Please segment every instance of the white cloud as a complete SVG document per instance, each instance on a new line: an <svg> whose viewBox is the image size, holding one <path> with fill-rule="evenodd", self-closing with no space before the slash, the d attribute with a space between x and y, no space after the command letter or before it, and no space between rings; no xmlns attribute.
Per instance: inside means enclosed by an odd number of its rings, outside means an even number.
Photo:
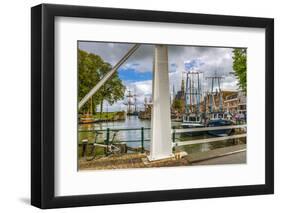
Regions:
<svg viewBox="0 0 281 213"><path fill-rule="evenodd" d="M176 91L180 90L182 77L186 78L184 73L185 70L184 61L200 60L200 65L196 68L204 74L201 78L203 90L209 90L211 84L206 79L206 77L217 75L223 77L221 84L221 90L233 90L238 89L237 84L237 80L231 72L233 72L232 67L232 48L185 46L169 46L168 49L170 90L172 94L173 87L174 85ZM132 44L122 43L83 42L80 42L78 47L84 50L101 56L106 61L113 65L131 48ZM128 70L132 69L138 72L152 72L153 52L153 45L145 45L147 44L139 46L141 47L121 66ZM145 96L150 96L152 92L152 80L140 81L133 79L122 82L126 85L126 87L136 91L138 95L138 102L142 104ZM119 101L108 108L112 110L117 109L126 109L126 106L122 103L125 101Z"/></svg>
<svg viewBox="0 0 281 213"><path fill-rule="evenodd" d="M109 63L113 66L124 56L133 45L134 44L122 43L116 43L94 42L79 42L79 48L88 52L90 52L99 55L105 61ZM135 68L137 64L137 68L136 70L140 72L147 72L152 70L153 52L153 45L141 45L133 54L121 67L126 68L126 69L134 67Z"/></svg>

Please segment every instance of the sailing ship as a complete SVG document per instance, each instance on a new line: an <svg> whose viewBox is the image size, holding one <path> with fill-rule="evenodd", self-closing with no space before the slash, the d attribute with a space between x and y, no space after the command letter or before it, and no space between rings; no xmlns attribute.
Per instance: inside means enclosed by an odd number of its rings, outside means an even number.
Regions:
<svg viewBox="0 0 281 213"><path fill-rule="evenodd" d="M152 103L152 99L150 96L149 102L146 96L144 99L144 109L143 111L139 111L139 113L138 118L144 120L150 120L151 118Z"/></svg>
<svg viewBox="0 0 281 213"><path fill-rule="evenodd" d="M202 102L202 96L201 81L203 76L201 76L202 72L198 71L188 71L186 77L186 89L185 96L186 112L183 116L182 125L181 123L182 128L197 128L210 127L225 126L234 125L230 118L233 117L228 113L223 111L222 103L223 99L221 90L220 85L222 77L217 76L215 71L215 75L211 77L206 77L207 80L211 80L211 91L207 93L204 97ZM221 130L204 131L190 132L186 134L193 136L208 134L216 136L226 136L232 134L233 131L230 129L219 129ZM219 106L216 106L215 98L219 98ZM218 89L214 90L215 83L217 83ZM207 114L207 98L209 105ZM203 105L203 108L200 106Z"/></svg>
<svg viewBox="0 0 281 213"><path fill-rule="evenodd" d="M182 128L200 128L205 127L205 122L204 124L202 113L200 113L200 102L202 93L201 88L200 76L202 75L202 72L198 71L190 71L186 73L186 81L185 100L185 104L186 104L185 108L186 112L183 116L182 121L182 125L181 123ZM197 132L189 132L185 134L192 136L198 135L201 135L205 133L204 131L199 131Z"/></svg>
<svg viewBox="0 0 281 213"><path fill-rule="evenodd" d="M93 115L93 101L92 96L89 101L90 105L90 106L87 112L82 115L79 116L79 123L84 124L90 124L95 122Z"/></svg>
<svg viewBox="0 0 281 213"><path fill-rule="evenodd" d="M136 93L134 94L130 91L132 90L128 90L128 94L126 96L126 102L123 104L127 105L127 115L130 116L138 116L139 112L137 110L137 97Z"/></svg>
<svg viewBox="0 0 281 213"><path fill-rule="evenodd" d="M201 84L202 72L193 70L186 73L186 82L185 103L185 108L186 112L183 116L182 124L182 128L201 128L205 127L205 122L204 117L202 112L200 112L200 104L202 95ZM192 136L196 136L203 135L207 132L205 131L199 131L195 132L190 132L186 133L187 135Z"/></svg>
<svg viewBox="0 0 281 213"><path fill-rule="evenodd" d="M215 75L211 77L207 77L206 79L210 79L211 81L211 91L206 95L209 99L209 107L208 122L206 122L206 126L209 127L215 127L230 126L234 124L235 123L231 120L232 116L229 112L224 112L223 109L223 95L222 91L220 87L222 78L224 77L217 76L217 74L215 71ZM211 135L219 137L228 136L232 134L233 133L233 129L221 129L219 130L209 130L207 133ZM219 99L219 105L217 108L216 104L215 97ZM214 90L214 84L217 83L218 89Z"/></svg>

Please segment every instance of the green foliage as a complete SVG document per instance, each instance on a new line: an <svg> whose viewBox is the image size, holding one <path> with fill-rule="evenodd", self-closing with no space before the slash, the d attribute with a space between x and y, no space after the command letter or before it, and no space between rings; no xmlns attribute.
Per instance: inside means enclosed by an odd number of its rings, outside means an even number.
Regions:
<svg viewBox="0 0 281 213"><path fill-rule="evenodd" d="M88 53L82 50L78 49L78 67L79 77L78 75L79 81L79 93L78 95L79 101L103 78L106 73L110 71L112 67L109 63L104 62L100 56L94 54ZM102 110L104 100L108 101L108 103L112 105L114 102L124 99L125 87L122 82L117 73L114 73L112 76L86 104L80 109L80 113L87 112L91 110L95 113L97 105L101 104L101 108Z"/></svg>
<svg viewBox="0 0 281 213"><path fill-rule="evenodd" d="M174 110L178 111L179 112L184 112L185 105L183 100L181 99L175 99L173 102L173 106Z"/></svg>
<svg viewBox="0 0 281 213"><path fill-rule="evenodd" d="M235 48L233 51L233 69L235 73L235 76L238 78L239 82L239 86L245 93L247 90L247 54L246 49L239 48Z"/></svg>
<svg viewBox="0 0 281 213"><path fill-rule="evenodd" d="M122 112L104 112L99 114L93 115L93 118L96 119L100 119L105 120L105 119L109 120L113 120L117 115L120 118L124 117L125 119L125 112L121 111Z"/></svg>

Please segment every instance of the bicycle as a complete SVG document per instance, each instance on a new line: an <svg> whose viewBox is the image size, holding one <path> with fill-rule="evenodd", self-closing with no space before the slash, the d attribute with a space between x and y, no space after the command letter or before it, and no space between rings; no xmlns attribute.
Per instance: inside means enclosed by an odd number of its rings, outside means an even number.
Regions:
<svg viewBox="0 0 281 213"><path fill-rule="evenodd" d="M108 156L114 155L116 154L120 154L121 152L121 148L118 147L114 142L116 136L119 130L112 130L113 134L111 141L108 141L108 145L106 140L104 143L97 143L97 141L98 135L103 134L101 131L97 130L96 129L95 134L96 132L95 137L90 153L91 158L86 158L87 161L89 161L93 160L96 156L95 155L97 146L98 147L104 148L105 155Z"/></svg>

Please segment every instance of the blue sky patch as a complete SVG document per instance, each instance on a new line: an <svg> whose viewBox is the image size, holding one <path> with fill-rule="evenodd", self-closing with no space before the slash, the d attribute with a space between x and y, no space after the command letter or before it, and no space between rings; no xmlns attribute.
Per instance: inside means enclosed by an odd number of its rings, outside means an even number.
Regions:
<svg viewBox="0 0 281 213"><path fill-rule="evenodd" d="M120 79L124 81L136 82L139 81L152 80L152 72L140 72L134 69L130 68L122 69L122 68L118 70L118 74Z"/></svg>
<svg viewBox="0 0 281 213"><path fill-rule="evenodd" d="M203 63L200 59L191 59L193 60L186 61L184 62L185 68L186 71L190 71L194 69L194 68L198 68L203 65L204 65L204 61Z"/></svg>

